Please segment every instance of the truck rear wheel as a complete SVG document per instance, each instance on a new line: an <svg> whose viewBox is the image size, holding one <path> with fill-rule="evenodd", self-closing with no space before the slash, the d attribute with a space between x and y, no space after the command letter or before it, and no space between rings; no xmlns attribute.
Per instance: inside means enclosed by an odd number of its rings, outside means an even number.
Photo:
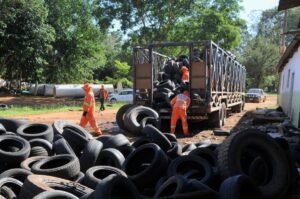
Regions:
<svg viewBox="0 0 300 199"><path fill-rule="evenodd" d="M222 103L221 108L219 110L212 113L211 112L210 118L210 122L213 127L217 128L221 128L223 125L224 127L226 115L226 104L224 103Z"/></svg>

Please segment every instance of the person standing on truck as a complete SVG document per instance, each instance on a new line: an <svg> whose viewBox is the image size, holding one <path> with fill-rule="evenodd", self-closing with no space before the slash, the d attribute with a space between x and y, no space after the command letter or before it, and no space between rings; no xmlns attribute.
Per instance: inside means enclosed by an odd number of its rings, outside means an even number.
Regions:
<svg viewBox="0 0 300 199"><path fill-rule="evenodd" d="M189 70L186 66L182 66L181 70L182 74L182 81L185 82L189 82Z"/></svg>
<svg viewBox="0 0 300 199"><path fill-rule="evenodd" d="M100 128L97 127L97 125L95 117L95 100L93 90L91 86L90 86L88 82L85 82L83 88L85 92L85 95L83 107L83 113L81 119L80 124L83 128L88 124L86 123L90 123L91 127L95 130L96 135L101 135L102 133L100 129Z"/></svg>
<svg viewBox="0 0 300 199"><path fill-rule="evenodd" d="M174 98L170 101L172 107L171 126L171 128L170 133L174 134L175 132L176 126L178 119L181 119L183 130L185 136L188 136L189 130L188 131L187 114L187 108L188 108L190 104L190 100L189 93L186 89L183 93L184 94L179 94Z"/></svg>
<svg viewBox="0 0 300 199"><path fill-rule="evenodd" d="M108 99L108 93L106 89L105 90L104 85L101 85L101 87L97 93L98 98L99 96L100 104L100 111L104 111L105 110L104 101Z"/></svg>

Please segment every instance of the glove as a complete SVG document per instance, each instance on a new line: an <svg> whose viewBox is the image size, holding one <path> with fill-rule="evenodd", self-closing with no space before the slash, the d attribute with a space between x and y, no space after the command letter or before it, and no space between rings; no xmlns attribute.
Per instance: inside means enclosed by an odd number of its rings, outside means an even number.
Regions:
<svg viewBox="0 0 300 199"><path fill-rule="evenodd" d="M87 114L86 110L84 113L83 111L83 115L85 118Z"/></svg>

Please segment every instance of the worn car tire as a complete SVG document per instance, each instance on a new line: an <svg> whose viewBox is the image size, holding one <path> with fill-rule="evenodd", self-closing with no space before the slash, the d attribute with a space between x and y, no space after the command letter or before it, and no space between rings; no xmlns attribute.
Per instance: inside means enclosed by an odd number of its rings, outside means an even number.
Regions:
<svg viewBox="0 0 300 199"><path fill-rule="evenodd" d="M92 198L103 198L108 199L121 198L140 199L139 193L138 192L136 188L131 181L127 178L121 175L112 174L101 181L98 184L94 192L94 193L91 194Z"/></svg>
<svg viewBox="0 0 300 199"><path fill-rule="evenodd" d="M169 150L166 151L168 152L166 152L169 158L170 157L172 159L174 159L182 155L182 149L181 145L177 142L171 142L172 146Z"/></svg>
<svg viewBox="0 0 300 199"><path fill-rule="evenodd" d="M67 179L73 179L79 174L80 170L80 166L79 161L77 157L72 155L55 155L57 156L48 157L44 159L40 160L34 164L33 164L32 168L32 172L35 174L47 175L52 176L59 177Z"/></svg>
<svg viewBox="0 0 300 199"><path fill-rule="evenodd" d="M63 131L62 135L67 141L75 153L76 154L78 155L83 150L85 146L88 142L88 140L87 136L84 135L86 134L81 134L81 132L75 130L69 127L65 127Z"/></svg>
<svg viewBox="0 0 300 199"><path fill-rule="evenodd" d="M124 156L123 155L119 150L112 148L108 148L101 151L96 164L99 165L105 165L110 166L121 169L123 164L125 160Z"/></svg>
<svg viewBox="0 0 300 199"><path fill-rule="evenodd" d="M55 189L68 192L78 197L81 197L92 192L93 190L89 188L78 183L73 182L65 179L49 176L43 175L29 175L25 181L22 188L18 198L21 199L31 199L35 197L37 195L45 191L52 191Z"/></svg>
<svg viewBox="0 0 300 199"><path fill-rule="evenodd" d="M88 169L96 164L98 158L101 151L103 147L103 143L95 139L94 140L90 140L84 149L82 154L80 157L79 162L80 160L81 171L84 172Z"/></svg>
<svg viewBox="0 0 300 199"><path fill-rule="evenodd" d="M196 145L191 143L192 144L185 144L182 149L182 152L185 153L189 152L197 148L197 146Z"/></svg>
<svg viewBox="0 0 300 199"><path fill-rule="evenodd" d="M19 164L28 157L29 157L30 151L30 145L28 141L20 137L12 135L3 135L5 136L0 136L0 160L2 160L4 162L11 164ZM14 151L13 151L9 148L11 147L16 147L20 150Z"/></svg>
<svg viewBox="0 0 300 199"><path fill-rule="evenodd" d="M56 154L68 154L76 156L74 155L76 155L72 148L68 143L62 136L61 138L56 140L53 144L53 149Z"/></svg>
<svg viewBox="0 0 300 199"><path fill-rule="evenodd" d="M119 109L117 112L116 117L116 121L120 129L125 130L123 131L128 131L128 130L125 125L124 121L124 117L127 110L133 106L132 104L126 104L124 105L120 108Z"/></svg>
<svg viewBox="0 0 300 199"><path fill-rule="evenodd" d="M127 137L122 134L119 134L115 135L109 137L111 138L108 138L106 142L103 143L103 149L110 148L117 148L127 145L131 144L130 143Z"/></svg>
<svg viewBox="0 0 300 199"><path fill-rule="evenodd" d="M238 176L234 176L230 177L223 181L220 188L219 197L221 199L262 199L262 195L257 185L255 185L253 181L248 177L244 175L236 175Z"/></svg>
<svg viewBox="0 0 300 199"><path fill-rule="evenodd" d="M28 123L30 124L25 124L21 126L17 129L17 134L26 139L26 140L30 140L38 138L47 140L48 141L51 143L53 142L54 132L53 134L53 129L50 125L46 124L38 123Z"/></svg>
<svg viewBox="0 0 300 199"><path fill-rule="evenodd" d="M63 120L56 120L52 125L53 129L55 134L63 134L63 131L65 127L67 127L77 132L81 135L82 135L89 140L89 139L93 139L93 136L83 128L80 126L69 121Z"/></svg>
<svg viewBox="0 0 300 199"><path fill-rule="evenodd" d="M144 129L146 125L152 125L157 128L160 129L161 126L160 123L159 119L156 119L152 117L146 117L142 119L140 125L141 131L142 133L143 127Z"/></svg>
<svg viewBox="0 0 300 199"><path fill-rule="evenodd" d="M172 148L172 144L171 143L163 133L158 129L152 125L146 125L146 127L142 130L143 134L144 134L148 137L150 141L156 144L162 149L165 151L167 151Z"/></svg>
<svg viewBox="0 0 300 199"><path fill-rule="evenodd" d="M59 199L57 198L66 199L79 199L79 198L70 193L66 192L67 191L54 190L52 191L46 191L39 194L34 197L33 199Z"/></svg>
<svg viewBox="0 0 300 199"><path fill-rule="evenodd" d="M88 187L95 189L98 183L110 175L114 174L121 175L125 177L127 177L126 173L119 169L114 167L108 166L94 166L96 167L92 167L86 171L86 174L83 180L83 184Z"/></svg>
<svg viewBox="0 0 300 199"><path fill-rule="evenodd" d="M148 117L152 117L156 119L160 118L159 117L158 113L154 110L148 107L141 106L137 106L129 111L130 112L126 112L127 116L125 118L125 124L129 131L130 132L134 134L140 134L141 130L141 126L140 122L141 122L143 118Z"/></svg>
<svg viewBox="0 0 300 199"><path fill-rule="evenodd" d="M169 166L168 169L168 176L170 177L176 175L184 175L188 172L192 170L195 170L195 174L192 175L188 178L197 180L202 183L207 184L211 180L213 173L212 169L209 163L205 159L195 156L180 156L172 161Z"/></svg>
<svg viewBox="0 0 300 199"><path fill-rule="evenodd" d="M202 158L206 160L210 163L211 166L216 167L217 165L217 157L216 153L215 153L211 150L207 148L201 147L199 148L197 148L189 152L189 155L194 155Z"/></svg>
<svg viewBox="0 0 300 199"><path fill-rule="evenodd" d="M18 195L20 191L22 186L23 186L23 183L20 181L16 179L9 177L4 178L0 179L0 188L4 187L8 187L15 195Z"/></svg>
<svg viewBox="0 0 300 199"><path fill-rule="evenodd" d="M177 142L177 139L175 134L167 133L163 133L166 138L171 142Z"/></svg>
<svg viewBox="0 0 300 199"><path fill-rule="evenodd" d="M162 149L157 145L152 143L148 143L139 147L128 156L125 161L123 165L123 170L134 183L139 187L144 187L150 185L154 185L156 182L167 169L168 159L166 155Z"/></svg>
<svg viewBox="0 0 300 199"><path fill-rule="evenodd" d="M32 165L38 161L46 158L48 156L33 156L35 157L30 157L21 162L21 166L20 164L21 168L22 168L26 170L31 171L31 169Z"/></svg>
<svg viewBox="0 0 300 199"><path fill-rule="evenodd" d="M15 199L17 198L15 193L8 187L6 186L2 186L4 187L0 187L0 199L2 195L4 199Z"/></svg>
<svg viewBox="0 0 300 199"><path fill-rule="evenodd" d="M248 129L241 132L230 135L223 143L219 148L218 159L218 166L223 179L230 177L230 176L242 174L244 173L241 163L241 161L244 156L245 152L249 151L249 149L254 150L264 159L268 159L268 169L273 172L267 183L259 186L264 198L274 198L285 193L290 185L288 178L289 173L288 168L288 161L283 150L271 137L256 129Z"/></svg>
<svg viewBox="0 0 300 199"><path fill-rule="evenodd" d="M49 156L53 154L52 151L52 145L49 141L42 139L36 138L38 139L34 139L30 140L29 141L31 147L31 151L30 156ZM44 149L44 151L40 153L39 151L38 153L39 148L35 153L34 148L36 147L40 147Z"/></svg>
<svg viewBox="0 0 300 199"><path fill-rule="evenodd" d="M27 170L18 168L13 168L15 169L11 169L4 172L0 174L0 179L7 178L7 177L16 179L20 181L20 182L24 182L27 177L27 176L32 174L33 173Z"/></svg>
<svg viewBox="0 0 300 199"><path fill-rule="evenodd" d="M0 123L5 127L6 131L12 132L16 133L18 128L23 125L26 124L30 123L29 122L28 120L20 119L15 119L1 118L0 116Z"/></svg>
<svg viewBox="0 0 300 199"><path fill-rule="evenodd" d="M2 135L6 134L6 130L4 126L0 123L0 135Z"/></svg>
<svg viewBox="0 0 300 199"><path fill-rule="evenodd" d="M184 177L180 176L172 176L164 182L156 192L153 198L155 199L160 198L176 196L178 194L184 193L184 192L188 191L188 183L186 179Z"/></svg>

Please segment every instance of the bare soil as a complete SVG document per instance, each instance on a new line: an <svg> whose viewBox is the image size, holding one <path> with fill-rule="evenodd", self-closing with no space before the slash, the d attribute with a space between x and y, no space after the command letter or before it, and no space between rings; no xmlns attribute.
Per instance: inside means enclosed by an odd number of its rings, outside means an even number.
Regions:
<svg viewBox="0 0 300 199"><path fill-rule="evenodd" d="M228 111L228 116L223 130L230 131L237 131L251 126L251 114L248 114L257 108L262 108L266 107L268 108L275 107L277 103L277 96L269 96L266 102L262 103L246 103L245 109L242 113L238 113L232 114ZM214 143L218 143L222 142L226 138L223 136L214 136L212 129L208 126L206 121L202 121L204 122L192 123L190 125L190 136L185 138L182 135L180 127L176 130L178 131L177 136L181 143L197 143L204 140L209 140ZM28 115L18 116L12 118L25 118L33 122L39 122L51 124L56 120L62 119L67 120L74 122L78 124L80 120L82 112L77 110L70 110L66 112L47 113L45 114ZM40 104L44 104L71 103L75 100L71 100L63 98L58 98L30 97L7 97L0 99L2 103L12 104L33 105ZM116 126L115 118L117 110L106 110L102 112L96 111L96 119L100 127L105 134L116 134L122 131ZM132 137L132 135L125 133L128 137ZM77 100L74 102L79 102Z"/></svg>

